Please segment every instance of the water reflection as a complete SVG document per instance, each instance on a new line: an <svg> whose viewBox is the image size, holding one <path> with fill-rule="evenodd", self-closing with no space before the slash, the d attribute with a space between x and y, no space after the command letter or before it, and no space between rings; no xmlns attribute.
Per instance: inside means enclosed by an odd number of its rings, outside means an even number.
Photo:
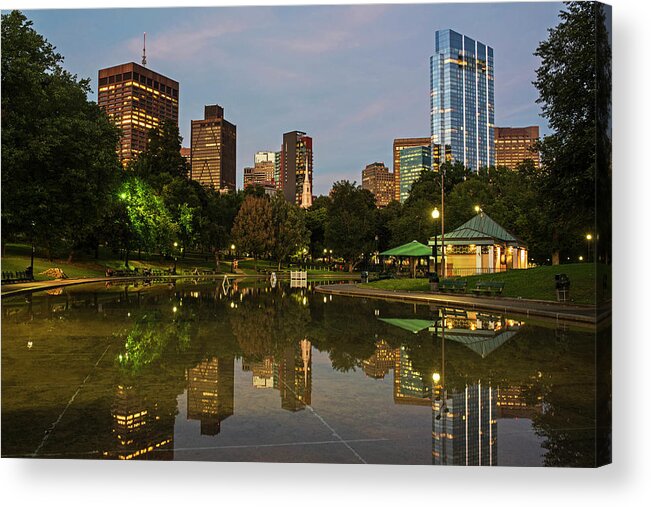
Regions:
<svg viewBox="0 0 651 507"><path fill-rule="evenodd" d="M110 459L182 459L420 463L440 465L525 465L592 466L608 452L609 418L597 425L594 403L608 407L608 384L597 389L593 373L596 365L594 334L569 327L526 322L498 314L329 296L315 293L313 285L294 287L231 280L229 285L190 282L174 284L139 284L68 288L59 293L7 299L2 304L2 456L73 457L102 457ZM606 368L608 356L598 356Z"/></svg>

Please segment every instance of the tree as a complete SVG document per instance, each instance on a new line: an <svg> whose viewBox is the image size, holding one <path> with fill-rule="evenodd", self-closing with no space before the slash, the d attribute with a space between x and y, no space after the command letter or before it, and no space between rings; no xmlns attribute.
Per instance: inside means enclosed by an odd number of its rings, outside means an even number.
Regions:
<svg viewBox="0 0 651 507"><path fill-rule="evenodd" d="M71 262L76 249L95 233L104 211L116 189L120 170L115 148L118 141L118 131L96 104L87 100L90 79L79 80L60 66L63 59L43 37L33 30L31 22L18 10L2 16L2 202L3 242L7 237L26 236L46 246L51 257L53 248L59 245L66 248Z"/></svg>
<svg viewBox="0 0 651 507"><path fill-rule="evenodd" d="M276 194L271 201L272 211L273 233L273 256L278 262L279 271L282 263L291 255L302 249L308 243L309 233L306 227L304 211L299 208L295 205L286 201L282 194Z"/></svg>
<svg viewBox="0 0 651 507"><path fill-rule="evenodd" d="M347 263L350 273L362 260L362 255L374 250L375 224L375 199L372 193L346 180L335 182L331 194L331 203L328 210L328 218L325 231L325 241L334 251L336 255L343 257Z"/></svg>
<svg viewBox="0 0 651 507"><path fill-rule="evenodd" d="M269 253L273 247L274 243L273 230L273 217L271 204L268 198L264 197L260 197L248 196L243 202L235 219L232 231L232 237L239 252L245 252L253 256L255 260Z"/></svg>
<svg viewBox="0 0 651 507"><path fill-rule="evenodd" d="M539 144L543 173L541 190L552 231L552 257L554 265L559 263L561 251L568 249L568 242L594 229L596 204L595 192L597 165L601 171L609 171L610 142L606 134L610 112L610 50L602 5L591 2L567 2L566 9L560 13L560 23L549 31L548 39L541 42L534 54L542 59L534 84L540 93L537 102L541 104L543 117L547 118L554 133L545 137Z"/></svg>
<svg viewBox="0 0 651 507"><path fill-rule="evenodd" d="M148 183L157 191L161 192L164 186L176 178L187 179L188 171L186 160L180 153L182 140L177 123L164 119L159 128L151 128L148 132L148 141L146 150L141 153L130 163L129 167L135 174Z"/></svg>

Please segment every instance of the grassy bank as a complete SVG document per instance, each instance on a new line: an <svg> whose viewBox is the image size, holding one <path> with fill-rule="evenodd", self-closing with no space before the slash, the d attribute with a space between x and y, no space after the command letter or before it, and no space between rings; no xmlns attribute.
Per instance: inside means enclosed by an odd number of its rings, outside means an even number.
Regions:
<svg viewBox="0 0 651 507"><path fill-rule="evenodd" d="M595 304L595 282L597 278L594 265L582 263L557 266L543 266L526 270L511 270L506 272L483 275L477 275L454 278L458 280L466 280L469 294L479 280L504 282L503 296L528 299L549 300L556 301L555 282L554 275L558 273L566 273L571 281L570 296L572 302L590 304ZM391 279L371 282L365 286L371 288L420 292L430 291L427 279ZM611 298L611 266L603 266L600 270L598 289L602 291L603 283L603 274L607 274L607 286L604 291L605 298Z"/></svg>
<svg viewBox="0 0 651 507"><path fill-rule="evenodd" d="M76 278L101 277L105 276L106 269L110 267L114 270L125 270L124 260L115 258L110 251L101 250L98 259L81 256L71 264L64 259L53 258L51 262L38 252L34 259L34 272L35 280L47 280L52 278L39 274L51 268L61 268L69 278ZM1 271L24 271L30 264L30 247L26 245L8 244L1 262ZM134 258L129 261L129 269L140 268L162 269L166 270L174 266L174 261L169 259L162 259L158 256L144 256L138 261L136 252L132 254ZM190 254L184 259L179 258L177 262L177 270L200 268L207 269L214 269L215 265L212 255ZM230 272L231 262L220 262L220 268L222 272Z"/></svg>
<svg viewBox="0 0 651 507"><path fill-rule="evenodd" d="M246 274L257 274L256 267L260 270L272 271L278 273L288 273L293 270L296 271L300 269L300 267L293 264L291 268L287 267L287 264L283 264L280 270L278 270L278 264L279 263L267 260L258 260L257 262L253 260L238 260L238 268ZM348 275L348 271L335 271L327 269L308 269L308 274L317 276L320 275ZM356 276L360 276L357 273Z"/></svg>

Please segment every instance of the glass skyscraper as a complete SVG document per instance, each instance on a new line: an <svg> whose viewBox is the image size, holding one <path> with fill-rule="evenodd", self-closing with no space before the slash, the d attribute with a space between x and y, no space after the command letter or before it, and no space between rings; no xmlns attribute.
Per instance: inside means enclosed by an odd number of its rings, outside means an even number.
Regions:
<svg viewBox="0 0 651 507"><path fill-rule="evenodd" d="M451 161L458 162L475 171L482 167L495 165L494 142L494 57L492 48L449 29L435 31L435 53L430 59L431 131L432 151L433 155L432 166L436 171L445 153Z"/></svg>
<svg viewBox="0 0 651 507"><path fill-rule="evenodd" d="M431 151L429 147L421 146L411 147L403 148L400 153L400 202L403 203L408 197L414 182L420 178L422 172L430 169L432 165Z"/></svg>

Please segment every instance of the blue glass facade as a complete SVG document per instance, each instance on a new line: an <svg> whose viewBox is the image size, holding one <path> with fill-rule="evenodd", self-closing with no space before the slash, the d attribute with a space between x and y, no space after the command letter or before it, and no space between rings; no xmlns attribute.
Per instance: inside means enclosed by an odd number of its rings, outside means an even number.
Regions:
<svg viewBox="0 0 651 507"><path fill-rule="evenodd" d="M473 170L495 164L494 143L494 57L492 48L447 28L435 32L435 53L430 59L431 137L434 156L432 162L433 169L437 169L439 164L445 161L441 157L447 153L452 161L461 162L467 167Z"/></svg>
<svg viewBox="0 0 651 507"><path fill-rule="evenodd" d="M400 153L400 203L404 202L407 198L414 182L418 180L423 171L430 170L432 163L431 151L429 147L421 146L415 147L407 147L402 149Z"/></svg>

